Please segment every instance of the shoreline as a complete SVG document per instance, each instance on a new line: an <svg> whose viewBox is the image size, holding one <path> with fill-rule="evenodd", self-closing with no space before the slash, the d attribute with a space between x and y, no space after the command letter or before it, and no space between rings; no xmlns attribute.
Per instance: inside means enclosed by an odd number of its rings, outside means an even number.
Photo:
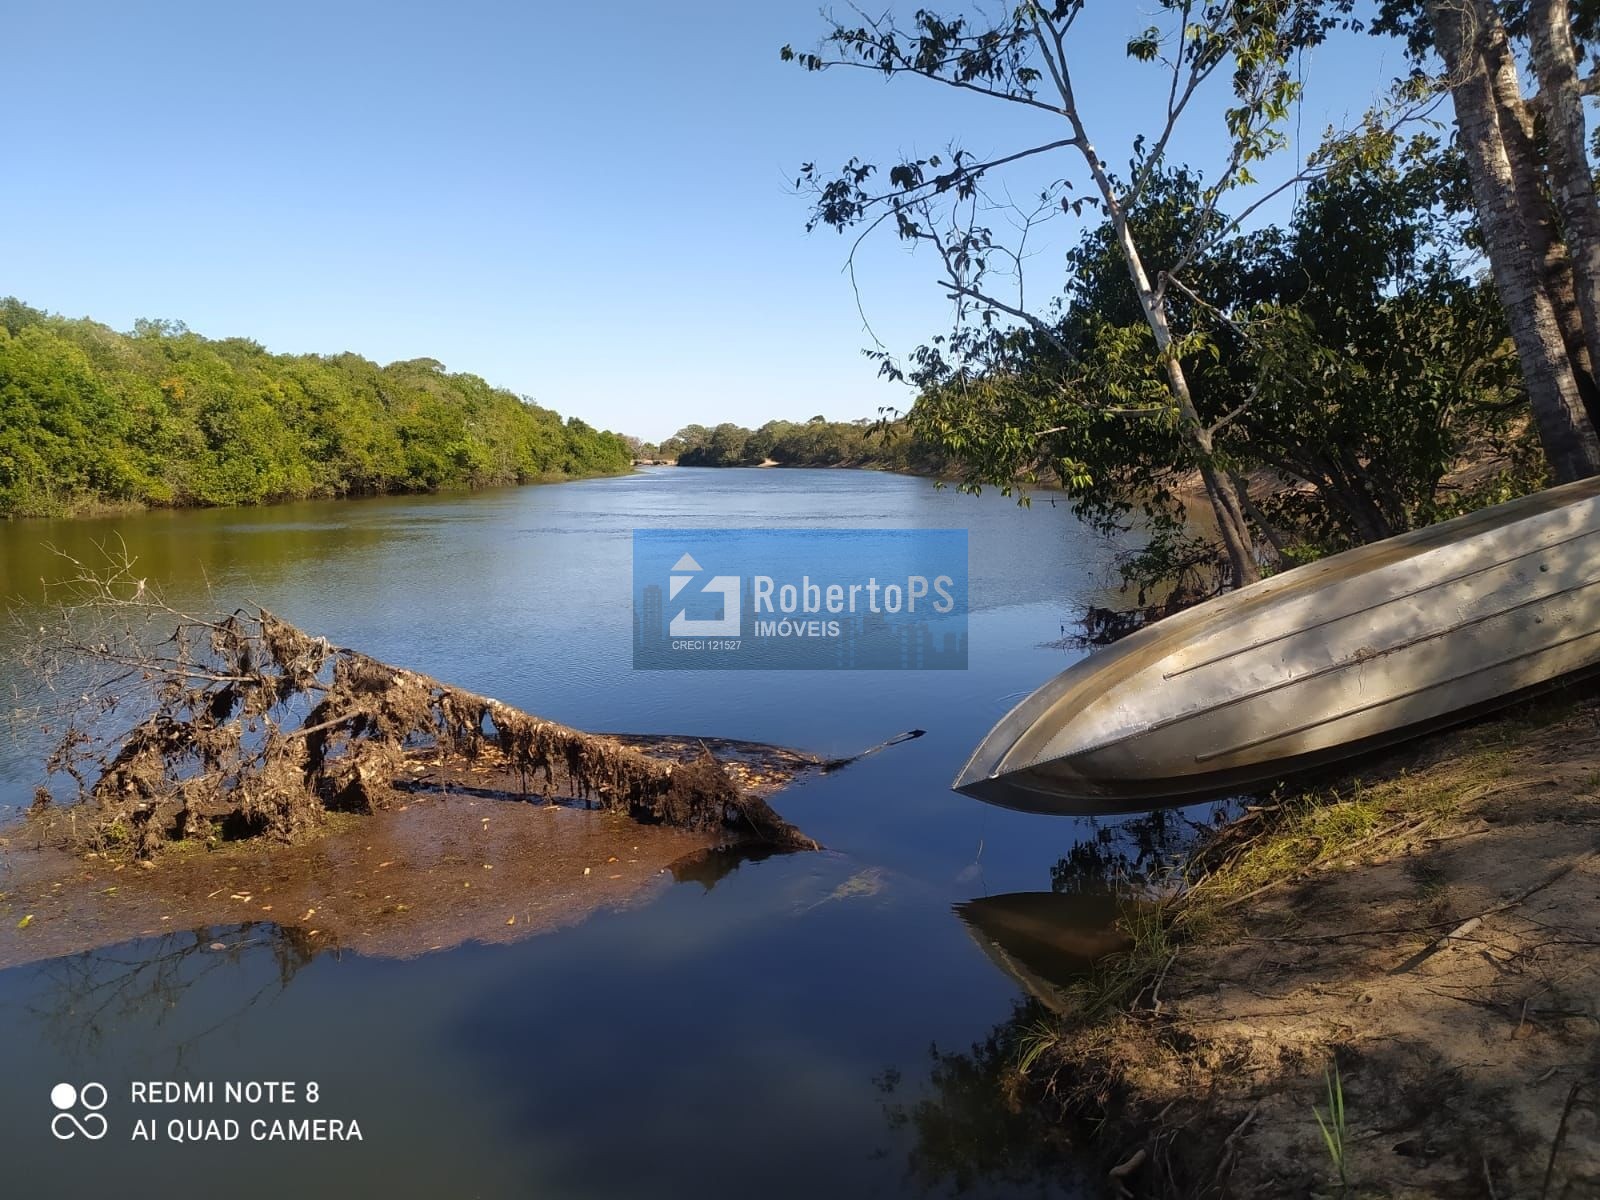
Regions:
<svg viewBox="0 0 1600 1200"><path fill-rule="evenodd" d="M620 478L639 473L637 466L620 471L545 476L520 482L503 482L472 486L409 490L347 492L339 494L286 497L253 504L152 504L139 501L123 501L94 498L70 504L58 513L0 513L0 522L34 522L91 520L159 513L173 514L194 511L263 510L295 504L443 496L463 496L528 487L534 487L601 479Z"/></svg>
<svg viewBox="0 0 1600 1200"><path fill-rule="evenodd" d="M542 477L521 482L508 482L445 488L364 492L286 497L254 504L154 504L137 501L89 499L70 504L58 513L0 513L0 522L33 522L94 520L153 514L175 514L196 511L265 510L295 504L470 495L594 480L624 478L652 468L678 468L679 463L660 462L634 463L628 470ZM745 470L799 470L864 471L933 481L942 486L959 486L959 476L945 472L929 472L872 463L786 463L770 461L744 466L712 466L684 468L714 471ZM1063 494L1061 487L1038 482L1027 485L1029 492ZM996 485L985 485L985 490L1002 490Z"/></svg>
<svg viewBox="0 0 1600 1200"><path fill-rule="evenodd" d="M1008 1032L1022 1050L1007 1086L1021 1090L1044 1129L1064 1130L1109 1173L1113 1195L1387 1195L1576 1196L1600 1193L1600 882L1600 693L1576 689L1376 758L1330 788L1266 801L1209 836L1195 851L1186 888L1127 923L1135 945L1071 987L1069 1014ZM1336 1158L1321 1131L1337 1101L1346 1114Z"/></svg>

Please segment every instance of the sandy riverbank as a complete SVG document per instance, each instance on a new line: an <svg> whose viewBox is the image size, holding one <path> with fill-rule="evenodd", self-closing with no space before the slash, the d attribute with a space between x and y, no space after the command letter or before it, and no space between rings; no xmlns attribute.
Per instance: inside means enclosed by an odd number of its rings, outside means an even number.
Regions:
<svg viewBox="0 0 1600 1200"><path fill-rule="evenodd" d="M1078 1015L1029 1032L1025 1090L1111 1170L1111 1191L1127 1195L1575 1197L1600 1195L1600 700L1592 690L1545 701L1387 757L1321 794L1267 802L1219 835L1195 862L1199 882L1134 929L1138 946L1076 989ZM1329 1110L1329 1076L1336 1069L1345 1112L1342 1170L1323 1138L1314 1109Z"/></svg>

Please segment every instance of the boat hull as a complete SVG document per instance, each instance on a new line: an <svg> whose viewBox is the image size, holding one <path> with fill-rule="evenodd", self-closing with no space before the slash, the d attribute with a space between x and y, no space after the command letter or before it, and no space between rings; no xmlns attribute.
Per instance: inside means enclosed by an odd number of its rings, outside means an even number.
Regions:
<svg viewBox="0 0 1600 1200"><path fill-rule="evenodd" d="M1137 811L1242 791L1473 717L1562 680L1600 668L1600 480L1584 480L1319 561L1207 602L1146 628L1069 668L1019 704L983 741L954 783L956 790L1007 808L1082 816Z"/></svg>

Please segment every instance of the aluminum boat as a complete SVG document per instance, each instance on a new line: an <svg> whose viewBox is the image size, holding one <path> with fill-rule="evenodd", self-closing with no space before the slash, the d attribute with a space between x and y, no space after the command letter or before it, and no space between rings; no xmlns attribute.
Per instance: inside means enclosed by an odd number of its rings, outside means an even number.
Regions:
<svg viewBox="0 0 1600 1200"><path fill-rule="evenodd" d="M1600 477L1568 484L1308 564L1178 613L1080 661L1022 701L984 739L952 785L965 794L1008 808L1052 814L1093 815L1141 811L1254 789L1289 775L1461 721L1600 665Z"/></svg>

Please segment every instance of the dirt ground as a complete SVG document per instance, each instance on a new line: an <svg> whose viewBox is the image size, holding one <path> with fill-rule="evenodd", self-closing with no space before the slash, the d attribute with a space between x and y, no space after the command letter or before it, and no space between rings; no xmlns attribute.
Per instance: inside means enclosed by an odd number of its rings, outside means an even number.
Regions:
<svg viewBox="0 0 1600 1200"><path fill-rule="evenodd" d="M1110 1194L1143 1195L1600 1197L1600 700L1588 695L1547 701L1510 717L1431 740L1370 768L1338 793L1366 823L1308 846L1304 829L1337 827L1327 812L1303 826L1294 847L1272 846L1271 814L1223 856L1213 878L1170 910L1174 934L1130 1006L1117 1015L1065 1033L1049 1058L1053 1091L1077 1118L1093 1120L1101 1158L1126 1168L1107 1182ZM1336 1069L1344 1107L1343 1179L1313 1109L1330 1112L1329 1074ZM1239 877L1251 869L1251 856L1299 864L1260 883Z"/></svg>

